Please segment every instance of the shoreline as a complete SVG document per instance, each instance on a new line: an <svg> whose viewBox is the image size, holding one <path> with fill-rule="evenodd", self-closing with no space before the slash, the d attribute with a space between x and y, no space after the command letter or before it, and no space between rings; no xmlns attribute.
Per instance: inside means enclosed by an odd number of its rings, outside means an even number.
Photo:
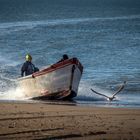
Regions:
<svg viewBox="0 0 140 140"><path fill-rule="evenodd" d="M140 109L113 108L84 106L55 104L35 103L30 103L0 102L0 139L41 139L80 139L84 138L85 139L94 139L98 140L103 139L140 139Z"/></svg>
<svg viewBox="0 0 140 140"><path fill-rule="evenodd" d="M137 105L138 104L133 105L129 104L122 104L114 103L107 101L109 102L103 103L101 105L101 102L99 103L95 101L92 102L84 101L85 102L77 100L67 101L63 100L65 101L61 100L28 100L24 99L26 100L0 100L0 103L9 103L9 104L13 103L17 104L15 103L19 104L17 103L21 104L19 103L23 104L21 103L26 104L39 104L54 105L65 105L84 107L103 108L116 108L120 109L118 108L131 109L140 109L140 105L139 104Z"/></svg>

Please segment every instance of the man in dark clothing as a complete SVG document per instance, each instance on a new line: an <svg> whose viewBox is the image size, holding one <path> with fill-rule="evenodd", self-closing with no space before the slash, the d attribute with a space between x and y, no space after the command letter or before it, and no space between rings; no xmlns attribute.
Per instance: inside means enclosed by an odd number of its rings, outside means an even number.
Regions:
<svg viewBox="0 0 140 140"><path fill-rule="evenodd" d="M26 57L26 61L23 65L21 69L21 74L22 78L24 75L27 76L34 73L35 72L39 71L39 69L38 68L33 65L35 64L32 64L31 60L32 62L32 56L29 54L27 54Z"/></svg>
<svg viewBox="0 0 140 140"><path fill-rule="evenodd" d="M64 54L62 59L56 63L58 63L61 62L70 58L68 56L67 54Z"/></svg>

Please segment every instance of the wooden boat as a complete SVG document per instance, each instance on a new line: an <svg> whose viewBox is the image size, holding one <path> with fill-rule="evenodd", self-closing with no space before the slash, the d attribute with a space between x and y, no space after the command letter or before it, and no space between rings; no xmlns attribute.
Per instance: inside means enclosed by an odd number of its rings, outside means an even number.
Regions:
<svg viewBox="0 0 140 140"><path fill-rule="evenodd" d="M34 73L31 75L21 78L18 79L18 81L19 85L23 92L25 96L25 97L35 99L70 99L76 96L77 96L78 88L79 84L82 74L83 70L83 66L82 65L77 58L71 58L73 59L68 59L64 61L54 64L50 66L49 67L39 71L39 72Z"/></svg>

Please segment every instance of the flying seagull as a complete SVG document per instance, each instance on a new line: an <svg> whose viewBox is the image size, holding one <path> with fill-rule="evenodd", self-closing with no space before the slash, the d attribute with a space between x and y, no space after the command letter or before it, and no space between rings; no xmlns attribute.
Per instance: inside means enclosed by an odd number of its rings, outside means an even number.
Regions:
<svg viewBox="0 0 140 140"><path fill-rule="evenodd" d="M91 88L91 91L95 93L96 94L106 97L109 101L112 101L119 92L122 91L126 83L126 81L124 81L124 82L116 92L115 91L111 97L110 97L104 94L100 93L96 91Z"/></svg>

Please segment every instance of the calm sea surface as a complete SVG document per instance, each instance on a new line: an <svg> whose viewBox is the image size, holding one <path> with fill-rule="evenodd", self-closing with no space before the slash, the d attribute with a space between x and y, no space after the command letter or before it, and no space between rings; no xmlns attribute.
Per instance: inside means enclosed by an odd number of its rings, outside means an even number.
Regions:
<svg viewBox="0 0 140 140"><path fill-rule="evenodd" d="M15 94L21 94L13 90L16 89L14 80L20 76L20 68L23 62L26 53L31 53L33 57L33 63L40 68L54 63L58 61L65 52L71 57L76 57L80 60L84 67L84 71L79 88L78 96L74 99L77 103L101 106L126 107L140 107L140 0L0 0L0 94L1 99L11 99L15 98ZM90 87L108 95L114 92L125 79L127 84L124 90L117 96L116 100L110 103L100 96L98 96L91 92Z"/></svg>

